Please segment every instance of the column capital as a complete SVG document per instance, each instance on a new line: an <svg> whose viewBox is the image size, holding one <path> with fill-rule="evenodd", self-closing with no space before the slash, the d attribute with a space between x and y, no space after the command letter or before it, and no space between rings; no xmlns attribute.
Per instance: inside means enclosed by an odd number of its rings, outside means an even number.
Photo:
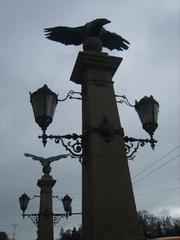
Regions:
<svg viewBox="0 0 180 240"><path fill-rule="evenodd" d="M52 178L44 178L44 180L42 176L42 178L38 180L37 184L40 188L44 186L48 186L53 187L55 184L56 182L57 181Z"/></svg>
<svg viewBox="0 0 180 240"><path fill-rule="evenodd" d="M98 69L99 72L101 68L104 72L104 69L109 72L110 72L112 78L119 66L122 61L123 58L120 57L110 56L106 53L100 53L91 51L87 52L89 51L86 52L79 52L78 56L76 60L75 65L72 72L70 79L72 81L76 83L77 84L82 84L84 78L84 74L86 70L90 68L93 69Z"/></svg>

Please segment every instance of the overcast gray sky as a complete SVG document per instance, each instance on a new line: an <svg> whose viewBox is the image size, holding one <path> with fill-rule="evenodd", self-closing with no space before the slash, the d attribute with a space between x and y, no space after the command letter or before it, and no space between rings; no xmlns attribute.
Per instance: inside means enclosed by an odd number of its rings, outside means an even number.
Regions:
<svg viewBox="0 0 180 240"><path fill-rule="evenodd" d="M1 142L0 147L1 158L0 163L0 231L5 231L12 237L13 224L18 224L16 231L16 238L20 240L31 240L36 238L36 228L29 219L22 219L18 201L18 197L25 192L31 197L35 194L40 194L36 183L41 174L41 165L22 155L26 152L46 157L66 152L61 146L49 141L45 149L37 137L41 132L39 128L34 121L31 106L29 102L29 91L32 92L46 84L54 91L59 93L59 98L63 98L70 89L80 91L80 87L69 81L70 76L77 56L82 47L66 46L45 39L43 31L44 27L51 27L60 25L71 26L78 26L97 18L103 17L112 21L105 28L121 35L131 43L129 50L125 52L110 51L106 49L103 50L111 55L123 57L123 61L114 77L116 94L125 94L132 103L146 95L153 95L160 105L159 124L155 137L159 142L153 152L148 145L139 150L135 159L129 163L137 206L138 210L147 210L158 215L164 208L173 216L180 216L180 161L180 85L179 81L180 77L180 4L179 0L123 0L114 0L110 1L94 0L89 1L83 0L70 1L56 0L36 1L18 0L14 1L6 0L0 0L0 25L1 29L0 52L0 64L1 68L0 75L1 82L0 93L0 108L1 112L0 129ZM73 197L73 211L81 211L81 166L79 162L68 158L52 164L52 173L57 182L54 188L54 194L62 197L67 193ZM58 105L53 122L47 131L52 134L81 133L81 102L77 100L70 100ZM126 135L141 138L148 138L147 134L143 131L137 115L133 109L123 105L119 105L120 118ZM77 226L81 223L80 217L72 217L67 220L63 220L55 229L55 238L61 226L65 228ZM27 213L38 213L39 199L34 199L30 201ZM62 212L62 204L54 198L54 212Z"/></svg>

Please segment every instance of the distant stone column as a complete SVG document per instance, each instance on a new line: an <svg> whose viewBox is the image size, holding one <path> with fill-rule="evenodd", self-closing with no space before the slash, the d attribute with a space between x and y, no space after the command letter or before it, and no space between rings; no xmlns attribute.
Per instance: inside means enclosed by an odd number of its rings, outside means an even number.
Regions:
<svg viewBox="0 0 180 240"><path fill-rule="evenodd" d="M93 50L93 43L89 42L84 48L84 52L80 52L77 58L71 77L71 81L82 85L82 130L87 136L83 143L82 190L82 234L83 240L140 240L137 218L136 208L126 154L123 136L123 130L121 126L113 86L112 78L121 62L122 58L110 56L105 53L101 53L101 49L99 45ZM91 47L88 49L88 44Z"/></svg>
<svg viewBox="0 0 180 240"><path fill-rule="evenodd" d="M40 208L39 213L38 232L38 240L54 240L53 225L53 218L52 199L52 189L56 182L49 174L51 170L51 168L49 167L43 167L43 169L44 175L38 180L37 184L40 188L41 189L40 194Z"/></svg>

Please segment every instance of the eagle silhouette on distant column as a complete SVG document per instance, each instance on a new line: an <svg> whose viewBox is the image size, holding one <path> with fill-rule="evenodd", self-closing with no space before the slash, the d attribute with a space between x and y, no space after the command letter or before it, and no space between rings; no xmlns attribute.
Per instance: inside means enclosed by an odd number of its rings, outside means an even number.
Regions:
<svg viewBox="0 0 180 240"><path fill-rule="evenodd" d="M33 160L38 161L40 162L43 167L51 166L50 165L50 163L54 161L57 161L63 158L66 158L71 155L67 154L63 154L47 158L42 157L38 156L28 153L24 153L24 156L29 157L31 157Z"/></svg>
<svg viewBox="0 0 180 240"><path fill-rule="evenodd" d="M105 47L111 50L115 50L114 49L122 51L128 49L130 43L125 39L119 35L113 32L107 31L103 26L111 22L107 19L101 18L98 19L94 20L82 26L76 27L71 27L61 26L49 28L44 28L46 38L50 39L51 40L59 42L66 45L80 45L84 43L87 38L92 37L96 37L101 40L103 47Z"/></svg>

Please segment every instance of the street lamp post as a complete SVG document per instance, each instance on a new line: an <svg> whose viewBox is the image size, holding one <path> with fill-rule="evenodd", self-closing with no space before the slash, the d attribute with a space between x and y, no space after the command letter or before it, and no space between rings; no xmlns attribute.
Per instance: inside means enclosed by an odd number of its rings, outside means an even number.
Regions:
<svg viewBox="0 0 180 240"><path fill-rule="evenodd" d="M82 214L80 213L72 213L72 206L71 208L72 199L67 195L66 195L61 199L64 207L65 213L53 213L52 200L53 196L52 195L52 189L56 182L49 174L50 174L51 168L50 166L47 166L43 167L43 176L38 180L37 184L40 188L40 199L40 203L39 212L37 215L36 213L32 214L25 214L30 198L26 193L22 194L19 198L20 207L23 212L22 216L24 217L28 216L37 227L38 229L38 240L54 240L53 225L59 222L60 219L64 217L68 218L70 216L74 214ZM59 199L57 196L55 197ZM33 196L36 197L38 196Z"/></svg>
<svg viewBox="0 0 180 240"><path fill-rule="evenodd" d="M52 189L56 182L49 174L51 169L49 168L51 167L44 167L43 169L44 175L38 180L37 184L40 188L40 203L39 212L38 231L38 240L52 240L54 239L53 226L53 218L52 199Z"/></svg>
<svg viewBox="0 0 180 240"><path fill-rule="evenodd" d="M46 135L46 129L48 125L52 120L55 107L57 103L57 96L52 93L54 100L46 100L46 97L37 98L38 101L32 101L36 96L38 91L31 94L31 101L34 112L34 116L36 121L43 131L41 138L45 147L48 139L55 139L56 144L61 142L66 149L75 157L80 157L82 163L82 234L83 240L104 240L108 239L125 240L138 240L143 239L139 232L137 218L136 208L128 165L127 159L133 159L138 147L149 143L154 150L156 140L152 137L158 125L157 121L158 117L159 105L152 96L143 98L138 102L133 105L128 102L127 98L123 96L123 100L119 102L124 102L128 105L135 108L140 118L144 130L150 135L150 139L141 139L125 136L124 131L121 125L117 105L117 96L114 92L112 79L123 58L110 56L106 53L102 53L96 46L96 42L93 42L89 50L87 44L83 52L79 52L70 80L75 83L81 85L82 89L81 95L82 97L82 135L73 134L59 135ZM70 143L64 145L64 139L75 140L74 145ZM138 143L130 155L130 150L133 146L133 143ZM73 146L77 151L72 151L68 146ZM43 114L48 110L52 115ZM38 109L41 103L44 110ZM41 120L39 122L38 117L44 120L43 126ZM93 45L96 48L92 49Z"/></svg>

